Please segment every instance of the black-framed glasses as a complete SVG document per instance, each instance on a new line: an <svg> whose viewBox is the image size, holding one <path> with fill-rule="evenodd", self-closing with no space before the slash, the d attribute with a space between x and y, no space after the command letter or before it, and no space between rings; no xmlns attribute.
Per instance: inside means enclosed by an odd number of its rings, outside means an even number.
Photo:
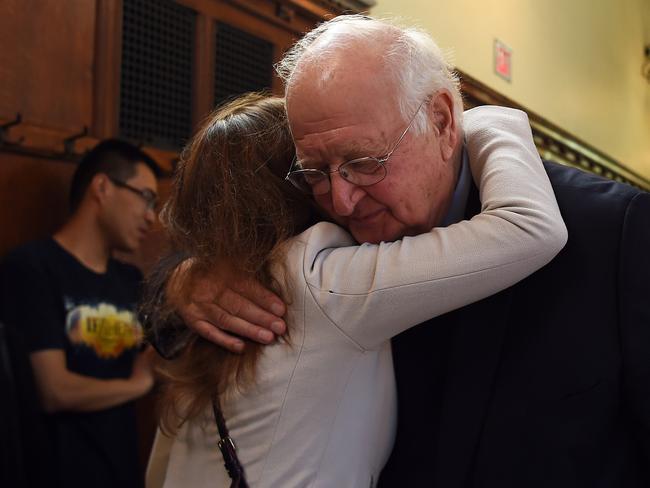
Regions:
<svg viewBox="0 0 650 488"><path fill-rule="evenodd" d="M295 157L292 162L285 179L292 183L298 189L308 194L315 195L324 195L331 191L331 173L338 173L345 180L357 186L369 186L381 182L387 175L386 163L398 147L411 127L421 108L428 99L421 102L416 111L409 121L407 126L393 145L392 149L384 157L365 157L353 159L343 163L336 169L327 171L318 169L301 168ZM292 170L297 165L300 169Z"/></svg>
<svg viewBox="0 0 650 488"><path fill-rule="evenodd" d="M145 202L147 209L151 210L155 209L158 203L158 199L157 194L153 191L149 189L140 189L132 186L122 181L115 178L108 176L109 180L115 185L119 187L130 191L137 195Z"/></svg>

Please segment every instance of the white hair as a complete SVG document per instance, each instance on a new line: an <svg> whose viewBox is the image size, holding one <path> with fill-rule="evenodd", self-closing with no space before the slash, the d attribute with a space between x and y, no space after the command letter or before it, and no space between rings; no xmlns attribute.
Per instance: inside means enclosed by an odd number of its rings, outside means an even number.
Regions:
<svg viewBox="0 0 650 488"><path fill-rule="evenodd" d="M309 32L292 47L275 67L278 74L285 83L285 90L289 90L292 81L308 64L326 65L332 56L353 45L365 45L371 47L379 45L386 46L382 56L386 70L395 82L400 95L398 99L399 110L405 122L412 117L422 102L439 90L447 90L453 100L456 123L460 132L463 107L459 79L451 66L444 58L442 52L430 35L420 29L412 27L401 27L390 21L374 19L361 15L341 15L321 24ZM425 111L421 110L414 121L413 128L419 134L426 132L429 127Z"/></svg>

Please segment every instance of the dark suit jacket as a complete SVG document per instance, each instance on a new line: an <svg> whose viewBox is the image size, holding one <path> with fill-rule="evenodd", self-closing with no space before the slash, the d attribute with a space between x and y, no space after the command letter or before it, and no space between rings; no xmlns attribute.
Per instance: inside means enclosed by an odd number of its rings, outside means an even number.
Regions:
<svg viewBox="0 0 650 488"><path fill-rule="evenodd" d="M633 188L552 163L545 164L569 232L568 246L548 265L508 290L413 328L393 340L398 389L399 415L396 445L380 480L379 487L494 488L650 487L650 195ZM468 216L479 211L476 195L469 205Z"/></svg>

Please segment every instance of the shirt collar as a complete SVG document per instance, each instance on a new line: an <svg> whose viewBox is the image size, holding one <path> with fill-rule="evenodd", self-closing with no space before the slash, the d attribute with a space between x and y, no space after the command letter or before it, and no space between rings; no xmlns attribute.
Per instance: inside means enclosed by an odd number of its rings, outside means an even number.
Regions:
<svg viewBox="0 0 650 488"><path fill-rule="evenodd" d="M463 144L461 159L461 165L457 182L452 198L450 207L445 217L439 227L445 227L458 222L464 220L468 196L471 187L472 179L467 153Z"/></svg>

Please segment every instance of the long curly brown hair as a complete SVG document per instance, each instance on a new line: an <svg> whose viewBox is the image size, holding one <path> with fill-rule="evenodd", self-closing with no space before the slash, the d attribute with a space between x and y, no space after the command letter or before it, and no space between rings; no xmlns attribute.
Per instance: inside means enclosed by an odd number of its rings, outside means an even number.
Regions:
<svg viewBox="0 0 650 488"><path fill-rule="evenodd" d="M183 278L174 280L174 286L166 290L168 303L182 303L197 278L208 276L218 277L224 284L232 277L254 279L287 300L289 283L277 283L271 273L271 267L282 263L281 243L316 221L317 213L311 200L283 180L294 156L294 148L286 118L284 100L260 94L248 94L222 106L210 115L183 151L175 176L170 197L160 215L174 252L193 258L187 262ZM189 332L191 336L188 344L176 359L160 362L158 369L164 379L160 402L161 425L165 431L172 432L185 421L201 414L216 395L222 395L234 386L244 386L254 379L255 365L262 346L247 340L244 354L234 354Z"/></svg>

